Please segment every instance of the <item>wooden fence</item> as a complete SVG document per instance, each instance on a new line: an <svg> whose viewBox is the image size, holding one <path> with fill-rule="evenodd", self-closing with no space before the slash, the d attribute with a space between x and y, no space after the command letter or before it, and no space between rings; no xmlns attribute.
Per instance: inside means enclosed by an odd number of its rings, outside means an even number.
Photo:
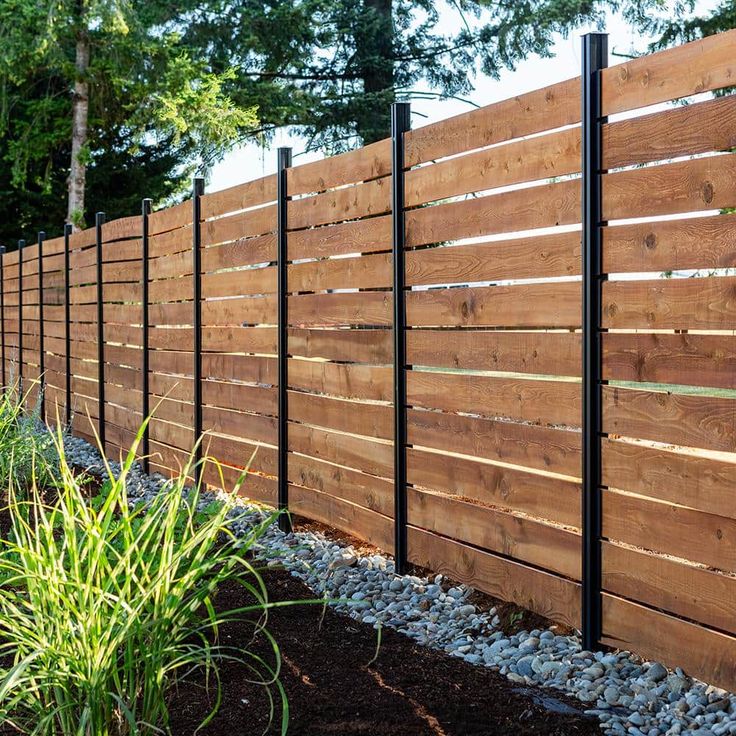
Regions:
<svg viewBox="0 0 736 736"><path fill-rule="evenodd" d="M254 454L244 492L276 506L280 459L291 512L330 524L393 552L399 518L406 510L407 559L577 628L587 607L595 640L663 661L720 685L736 688L736 345L736 216L726 211L736 205L736 97L727 95L674 106L661 104L729 87L736 79L736 31L597 71L334 157L296 167L148 215L129 217L5 254L2 260L2 335L4 380L20 371L27 386L44 370L46 415L51 423L70 409L73 432L89 439L103 407L106 449L112 456L128 448L144 414L144 389L157 411L150 428L151 469L167 473L185 461L201 425L210 454L223 463L227 482L233 482ZM404 240L399 348L406 356L396 375L406 391L406 405L395 407L395 246ZM600 297L600 311L583 331L583 295ZM599 372L582 376L584 348L600 349ZM584 437L600 455L599 467L582 464ZM583 172L585 135L601 159ZM584 407L581 377L594 389L595 405ZM405 463L406 485L396 486L396 458ZM584 107L592 85L599 85L595 111ZM403 207L397 208L391 191L403 184ZM279 367L285 368L287 391L279 397ZM590 590L582 596L583 549ZM407 433L396 452L394 433ZM218 483L212 469L203 480Z"/></svg>

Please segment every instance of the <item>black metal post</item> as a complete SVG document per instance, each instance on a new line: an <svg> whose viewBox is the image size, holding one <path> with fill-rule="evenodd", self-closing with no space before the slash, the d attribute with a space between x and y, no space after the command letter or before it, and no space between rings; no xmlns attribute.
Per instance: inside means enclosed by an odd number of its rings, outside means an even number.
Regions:
<svg viewBox="0 0 736 736"><path fill-rule="evenodd" d="M44 389L45 379L45 355L44 332L44 306L43 277L43 245L46 238L45 232L41 231L38 234L38 314L39 366L39 395L40 399L39 406L41 419L46 422L45 405L45 393Z"/></svg>
<svg viewBox="0 0 736 736"><path fill-rule="evenodd" d="M410 103L393 103L391 119L392 159L392 219L393 291L394 385L394 526L395 535L394 546L395 567L398 574L405 574L408 562L406 485L407 481L406 460L407 431L406 422L406 337L405 286L404 153L404 134L410 127Z"/></svg>
<svg viewBox="0 0 736 736"><path fill-rule="evenodd" d="M0 321L1 343L1 354L2 366L1 370L2 384L3 391L7 390L6 373L6 365L5 310L5 300L4 295L5 289L4 278L4 258L6 251L6 246L0 246Z"/></svg>
<svg viewBox="0 0 736 736"><path fill-rule="evenodd" d="M287 206L288 204L287 173L292 164L292 149L287 147L278 148L277 218L277 279L278 301L278 434L278 495L279 525L282 531L291 532L291 521L288 511L289 482L288 477L288 298Z"/></svg>
<svg viewBox="0 0 736 736"><path fill-rule="evenodd" d="M18 354L18 378L19 396L23 397L23 250L27 241L22 239L18 241L18 334L17 338Z"/></svg>
<svg viewBox="0 0 736 736"><path fill-rule="evenodd" d="M66 223L64 227L64 290L65 294L64 301L65 333L65 364L66 382L65 386L66 390L65 395L65 424L67 429L71 429L72 413L71 357L70 352L71 339L70 316L70 236L72 232L72 224Z"/></svg>
<svg viewBox="0 0 736 736"><path fill-rule="evenodd" d="M602 199L601 195L602 149L601 70L608 65L607 34L592 33L583 36L582 62L582 252L583 290L582 339L583 343L582 388L583 413L582 420L582 586L581 619L583 648L590 650L598 647L602 634L601 515L601 443L602 412L600 386L602 375L601 340L601 294L604 277L602 270Z"/></svg>
<svg viewBox="0 0 736 736"><path fill-rule="evenodd" d="M105 362L104 339L104 316L103 301L104 297L103 282L103 268L102 227L105 221L105 214L97 211L95 220L96 232L96 239L97 319L98 357L98 434L102 453L106 453L105 391Z"/></svg>
<svg viewBox="0 0 736 736"><path fill-rule="evenodd" d="M152 200L147 198L142 200L142 334L142 363L141 367L142 375L142 416L144 420L148 418L150 411L149 380L149 218L152 208ZM149 428L147 423L142 438L142 466L145 473L149 472L150 437Z"/></svg>
<svg viewBox="0 0 736 736"><path fill-rule="evenodd" d="M193 280L193 342L194 424L195 460L194 476L195 484L199 485L201 481L201 462L202 454L201 439L203 423L202 418L202 341L201 294L201 197L204 193L204 178L195 177L193 181L192 203L193 207L193 251L192 258Z"/></svg>

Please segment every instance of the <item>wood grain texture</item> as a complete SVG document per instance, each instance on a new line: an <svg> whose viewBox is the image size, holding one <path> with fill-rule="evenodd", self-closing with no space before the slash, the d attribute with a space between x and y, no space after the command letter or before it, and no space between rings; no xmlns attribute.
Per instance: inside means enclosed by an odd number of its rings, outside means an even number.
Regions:
<svg viewBox="0 0 736 736"><path fill-rule="evenodd" d="M203 247L201 254L202 268L203 273L232 268L240 268L251 265L270 263L276 260L276 237L274 233L213 246Z"/></svg>
<svg viewBox="0 0 736 736"><path fill-rule="evenodd" d="M203 222L201 227L202 243L204 247L260 236L276 231L276 205L269 205L255 210L249 210L224 217Z"/></svg>
<svg viewBox="0 0 736 736"><path fill-rule="evenodd" d="M680 666L690 675L730 690L736 688L736 639L723 633L716 632L608 594L603 594L603 643L617 649L638 652L643 658L662 662L672 667Z"/></svg>
<svg viewBox="0 0 736 736"><path fill-rule="evenodd" d="M409 410L407 414L408 438L410 444L492 460L578 477L580 473L581 451L580 433L563 430L420 410Z"/></svg>
<svg viewBox="0 0 736 736"><path fill-rule="evenodd" d="M618 441L604 437L602 441L602 481L604 485L661 500L686 506L713 514L736 518L736 510L730 502L733 487L736 482L736 464L701 456Z"/></svg>
<svg viewBox="0 0 736 736"><path fill-rule="evenodd" d="M602 303L602 326L606 328L730 330L736 328L736 276L709 278L684 278L631 281L604 281Z"/></svg>
<svg viewBox="0 0 736 736"><path fill-rule="evenodd" d="M579 122L580 118L580 79L577 77L441 121L405 133L405 160L408 167L443 157Z"/></svg>
<svg viewBox="0 0 736 736"><path fill-rule="evenodd" d="M203 274L201 279L202 297L206 299L254 294L271 294L277 291L276 267L267 267L265 268L248 268L232 271Z"/></svg>
<svg viewBox="0 0 736 736"><path fill-rule="evenodd" d="M202 355L202 374L205 379L210 378L224 380L231 380L268 385L274 385L277 380L277 363L275 358L271 357L244 355L231 355L220 353L211 353Z"/></svg>
<svg viewBox="0 0 736 736"><path fill-rule="evenodd" d="M736 389L736 336L724 335L641 333L604 333L602 337L603 375L604 380L637 381Z"/></svg>
<svg viewBox="0 0 736 736"><path fill-rule="evenodd" d="M405 278L408 286L489 281L495 280L569 276L580 275L581 269L580 232L565 233L466 245L409 250L405 255Z"/></svg>
<svg viewBox="0 0 736 736"><path fill-rule="evenodd" d="M391 253L381 253L349 258L338 258L292 264L288 267L287 283L289 292L302 292L352 288L373 288L390 287L393 276Z"/></svg>
<svg viewBox="0 0 736 736"><path fill-rule="evenodd" d="M332 495L393 519L394 513L394 500L393 485L391 481L354 470L300 455L290 454L288 464L289 479L290 483Z"/></svg>
<svg viewBox="0 0 736 736"><path fill-rule="evenodd" d="M602 546L603 589L620 596L733 633L736 628L733 613L733 605L736 598L736 578L648 553L604 542Z"/></svg>
<svg viewBox="0 0 736 736"><path fill-rule="evenodd" d="M288 379L290 388L327 394L348 399L364 399L382 401L391 401L393 394L393 368L388 366L373 366L358 364L347 364L292 359L288 360Z"/></svg>
<svg viewBox="0 0 736 736"><path fill-rule="evenodd" d="M373 475L389 478L393 476L393 446L389 443L373 441L364 437L349 435L301 424L290 424L289 429L289 451L313 457L317 459L355 469Z"/></svg>
<svg viewBox="0 0 736 736"><path fill-rule="evenodd" d="M579 627L580 611L580 585L572 581L475 548L414 527L408 527L408 557L411 562L440 573L505 601L511 601L554 621L573 627Z"/></svg>
<svg viewBox="0 0 736 736"><path fill-rule="evenodd" d="M511 511L517 511L565 525L579 528L581 523L581 494L579 484L550 475L528 472L518 469L465 458L454 457L409 447L407 451L407 470L408 482L416 486L457 496Z"/></svg>
<svg viewBox="0 0 736 736"><path fill-rule="evenodd" d="M393 363L393 346L391 330L385 329L332 329L290 328L288 332L288 350L291 355L306 358L320 358L335 361L382 364Z"/></svg>
<svg viewBox="0 0 736 736"><path fill-rule="evenodd" d="M579 172L581 164L581 128L576 127L533 138L519 140L503 145L481 150L408 171L405 176L405 204L409 207L423 204L442 199L521 183L553 178Z"/></svg>
<svg viewBox="0 0 736 736"><path fill-rule="evenodd" d="M602 115L608 115L733 85L736 78L736 69L733 62L736 45L736 32L728 31L670 49L665 50L604 69L601 73L602 101Z"/></svg>
<svg viewBox="0 0 736 736"><path fill-rule="evenodd" d="M287 173L287 194L295 195L322 191L347 184L374 179L391 174L391 139L384 139L348 152L290 168Z"/></svg>
<svg viewBox="0 0 736 736"><path fill-rule="evenodd" d="M277 349L277 336L275 327L209 326L204 325L202 329L202 350L208 352L276 354Z"/></svg>
<svg viewBox="0 0 736 736"><path fill-rule="evenodd" d="M391 553L393 552L393 524L391 519L368 509L327 494L297 486L290 486L289 501L292 512L327 524L356 536Z"/></svg>
<svg viewBox="0 0 736 736"><path fill-rule="evenodd" d="M447 537L524 562L540 567L576 580L580 578L581 566L581 543L579 535L556 527L450 496L407 488L408 523L412 526L422 528Z"/></svg>
<svg viewBox="0 0 736 736"><path fill-rule="evenodd" d="M391 326L393 318L393 300L391 292L385 291L367 292L359 292L293 295L288 299L288 326L303 327L350 325Z"/></svg>
<svg viewBox="0 0 736 736"><path fill-rule="evenodd" d="M369 181L289 201L287 218L289 230L294 230L332 223L382 215L391 211L391 181L389 176Z"/></svg>
<svg viewBox="0 0 736 736"><path fill-rule="evenodd" d="M457 239L476 237L564 225L572 225L580 222L580 182L575 179L535 186L520 190L495 194L411 210L406 213L406 245L410 247Z"/></svg>
<svg viewBox="0 0 736 736"><path fill-rule="evenodd" d="M582 292L580 282L563 282L559 283L544 283L504 286L468 287L414 291L406 293L406 325L421 327L441 326L464 327L496 327L545 328L574 327L580 324L582 311Z"/></svg>
<svg viewBox="0 0 736 736"><path fill-rule="evenodd" d="M603 228L603 267L606 273L657 272L669 270L730 268L736 266L736 214L698 217L676 220L630 224Z"/></svg>
<svg viewBox="0 0 736 736"><path fill-rule="evenodd" d="M390 214L367 219L347 222L328 226L290 232L287 237L287 250L289 260L298 260L308 258L319 258L357 253L365 253L390 250L392 241L391 220Z"/></svg>
<svg viewBox="0 0 736 736"><path fill-rule="evenodd" d="M446 411L479 414L490 418L501 417L530 422L534 424L560 424L579 426L581 421L581 384L574 382L546 381L452 373L443 373L412 370L406 373L408 404L416 407L440 409Z"/></svg>
<svg viewBox="0 0 736 736"><path fill-rule="evenodd" d="M209 379L202 382L202 398L203 404L238 411L244 411L275 416L277 411L277 399L276 390L272 387L247 385Z"/></svg>
<svg viewBox="0 0 736 736"><path fill-rule="evenodd" d="M294 391L288 393L289 421L315 425L342 432L389 440L393 439L394 429L393 425L394 415L392 407L381 404L357 402Z"/></svg>
<svg viewBox="0 0 736 736"><path fill-rule="evenodd" d="M277 420L273 417L228 410L204 405L202 412L203 428L207 431L269 444L275 444L277 440Z"/></svg>
<svg viewBox="0 0 736 736"><path fill-rule="evenodd" d="M207 219L228 213L253 207L276 200L277 186L277 176L273 174L268 176L233 186L217 192L203 194L200 200L202 219Z"/></svg>
<svg viewBox="0 0 736 736"><path fill-rule="evenodd" d="M615 172L603 175L602 180L603 219L608 221L619 219L666 215L731 207L736 205L736 153L720 155Z"/></svg>
<svg viewBox="0 0 736 736"><path fill-rule="evenodd" d="M603 125L603 170L636 164L641 164L689 155L693 155L715 151L725 151L736 147L736 96L731 95L722 98L673 108L651 114Z"/></svg>
<svg viewBox="0 0 736 736"><path fill-rule="evenodd" d="M406 334L408 363L416 365L496 371L573 376L579 376L581 368L581 348L580 335L572 333L483 331L471 330L409 330Z"/></svg>
<svg viewBox="0 0 736 736"><path fill-rule="evenodd" d="M672 504L660 502L611 490L605 490L603 494L602 535L610 540L692 561L730 572L736 571L736 520Z"/></svg>

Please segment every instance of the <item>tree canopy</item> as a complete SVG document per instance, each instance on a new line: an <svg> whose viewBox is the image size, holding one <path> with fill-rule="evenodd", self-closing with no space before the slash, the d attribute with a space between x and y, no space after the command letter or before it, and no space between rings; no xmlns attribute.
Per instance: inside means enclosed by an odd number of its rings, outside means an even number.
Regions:
<svg viewBox="0 0 736 736"><path fill-rule="evenodd" d="M686 0L169 0L3 0L0 15L0 240L13 240L33 228L60 229L67 212L67 184L76 161L87 175L81 186L94 193L77 219L91 221L91 208L105 210L111 218L136 211L143 195L159 204L181 195L195 170L203 173L234 144L258 136L264 141L279 127L291 126L306 138L308 149L334 153L388 135L390 103L396 99L470 95L476 73L495 76L532 54L548 55L558 33L566 34L588 21L602 24L607 10L620 11L631 25L657 37L661 46L732 27L736 17L734 2L724 2L707 17L687 16L695 3ZM81 148L75 115L86 84L88 92L88 128ZM79 64L80 44L88 43L88 67Z"/></svg>

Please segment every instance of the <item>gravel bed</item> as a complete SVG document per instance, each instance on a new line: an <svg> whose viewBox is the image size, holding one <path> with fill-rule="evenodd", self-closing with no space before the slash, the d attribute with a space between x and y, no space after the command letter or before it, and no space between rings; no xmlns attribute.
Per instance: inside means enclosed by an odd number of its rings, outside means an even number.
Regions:
<svg viewBox="0 0 736 736"><path fill-rule="evenodd" d="M506 635L494 608L480 613L468 600L474 590L464 585L450 586L441 574L431 578L395 575L393 560L379 554L358 554L352 547L341 545L321 534L310 532L283 533L271 524L262 540L261 554L268 565L283 565L318 594L334 600L333 607L367 624L392 627L421 644L434 647L478 665L495 668L515 684L537 686L564 692L587 704L586 713L597 716L605 734L640 736L696 736L736 734L736 695L686 676L680 668L673 671L656 662L646 662L628 652L583 652L578 636L560 636L553 631L537 629ZM69 462L105 475L99 452L84 440L70 436L64 440ZM146 476L136 464L128 476L128 492L134 504L156 495L165 481L161 475ZM269 516L269 511L244 500L231 513L234 531L240 535ZM119 470L118 463L110 463L113 474ZM207 504L216 494L202 500Z"/></svg>

